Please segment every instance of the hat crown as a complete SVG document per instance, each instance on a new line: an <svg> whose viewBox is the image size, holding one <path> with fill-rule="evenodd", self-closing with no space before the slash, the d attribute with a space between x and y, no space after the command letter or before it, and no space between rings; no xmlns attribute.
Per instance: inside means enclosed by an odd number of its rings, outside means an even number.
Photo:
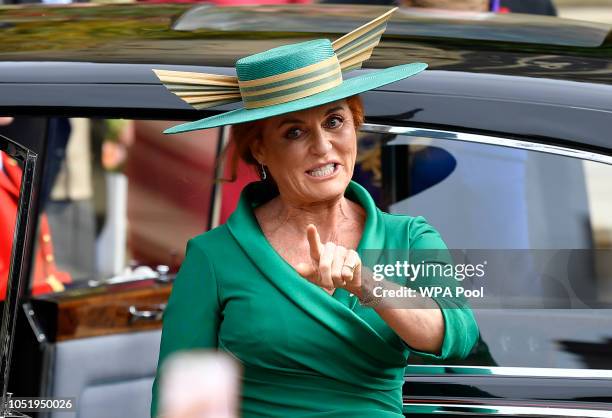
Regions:
<svg viewBox="0 0 612 418"><path fill-rule="evenodd" d="M334 56L335 52L330 41L326 39L317 39L278 47L259 53L242 58L236 62L236 73L240 81L248 81L260 79L277 75L300 69L321 62Z"/></svg>
<svg viewBox="0 0 612 418"><path fill-rule="evenodd" d="M361 68L363 62L369 59L380 40L390 16L398 8L396 7L332 42L327 39L319 39L282 46L242 58L236 62L236 75L227 75L165 70L153 70L168 89L197 110L241 101L245 107L170 128L163 133L175 133L259 120L269 117L313 107L343 99L405 78L424 70L428 65L421 63L400 65L378 71L374 73L343 80L343 72Z"/></svg>

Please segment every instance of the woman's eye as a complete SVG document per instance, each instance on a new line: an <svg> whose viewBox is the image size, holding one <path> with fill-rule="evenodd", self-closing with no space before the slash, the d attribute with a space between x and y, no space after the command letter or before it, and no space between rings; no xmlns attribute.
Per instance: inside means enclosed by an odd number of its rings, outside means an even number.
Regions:
<svg viewBox="0 0 612 418"><path fill-rule="evenodd" d="M332 116L334 117L329 118L327 122L327 127L332 128L337 128L341 126L343 122L343 120L341 117L337 116Z"/></svg>
<svg viewBox="0 0 612 418"><path fill-rule="evenodd" d="M292 128L288 130L285 135L285 138L290 139L294 139L299 138L302 132L302 130L298 128Z"/></svg>

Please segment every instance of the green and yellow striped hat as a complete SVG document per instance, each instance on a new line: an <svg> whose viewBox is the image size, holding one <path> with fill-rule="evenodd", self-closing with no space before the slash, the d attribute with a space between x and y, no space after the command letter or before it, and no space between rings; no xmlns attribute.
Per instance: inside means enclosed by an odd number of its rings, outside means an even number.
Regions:
<svg viewBox="0 0 612 418"><path fill-rule="evenodd" d="M167 88L196 109L202 109L239 101L243 101L243 108L195 121L174 126L165 130L166 135L252 121L318 106L355 95L417 74L428 66L423 63L413 63L396 66L343 80L343 72L358 68L370 57L374 48L379 42L390 15L398 8L395 8L333 42L326 39L320 39L282 46L242 58L236 62L236 76L160 70L153 70Z"/></svg>

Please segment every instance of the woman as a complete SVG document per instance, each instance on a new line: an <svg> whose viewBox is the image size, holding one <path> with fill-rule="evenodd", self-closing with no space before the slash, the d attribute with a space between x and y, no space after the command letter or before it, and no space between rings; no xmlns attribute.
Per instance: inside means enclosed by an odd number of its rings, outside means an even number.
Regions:
<svg viewBox="0 0 612 418"><path fill-rule="evenodd" d="M333 43L317 40L276 48L237 61L238 94L228 76L193 75L189 83L203 82L205 87L191 95L202 103L228 101L237 94L246 108L170 128L166 134L236 123L232 135L238 157L260 169L262 181L249 184L242 192L238 206L228 222L191 240L164 316L159 365L174 351L196 348L215 348L233 354L243 365L241 412L242 417L402 417L401 390L406 359L411 351L432 358L466 357L479 333L470 309L449 300L415 299L401 309L393 309L372 291L374 282L368 269L361 265L360 251L367 249L446 249L438 233L421 217L391 215L380 211L364 188L351 181L357 152L356 133L364 118L361 102L356 94L415 74L426 68L422 63L400 66L343 81L339 71L359 66L375 46L369 34L380 36L390 12ZM155 71L171 90L179 92L188 74ZM157 415L157 378L153 390L152 417ZM359 51L362 44L370 51Z"/></svg>

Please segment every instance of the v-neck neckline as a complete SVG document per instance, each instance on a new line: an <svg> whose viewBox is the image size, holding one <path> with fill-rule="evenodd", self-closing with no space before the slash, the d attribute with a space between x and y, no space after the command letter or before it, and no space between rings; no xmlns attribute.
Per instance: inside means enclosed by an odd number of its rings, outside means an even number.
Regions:
<svg viewBox="0 0 612 418"><path fill-rule="evenodd" d="M320 287L300 276L294 268L281 257L266 239L253 213L253 207L275 196L260 182L248 184L243 190L236 209L225 224L228 230L244 253L261 275L261 278L269 283L291 303L298 307L307 315L346 341L361 341L357 348L390 364L406 361L403 353L390 345L383 335L377 332L361 313L357 313L358 299L343 288L336 289L333 295L329 295ZM357 202L365 209L366 217L363 233L357 251L368 249L382 249L385 245L385 222L369 193L360 185L351 181L345 193L346 197Z"/></svg>
<svg viewBox="0 0 612 418"><path fill-rule="evenodd" d="M254 209L270 200L278 195L278 191L273 189L262 181L247 184L241 193L237 209L228 220L228 227L236 224L238 220L243 220L237 230L248 233L259 250L263 250L261 255L265 258L270 256L271 262L275 261L289 269L302 280L309 283L307 279L303 278L288 261L279 254L266 237L254 213ZM380 247L380 239L384 232L379 226L376 205L366 189L357 183L351 180L345 192L345 197L360 205L365 210L365 220L362 235L356 250L359 254L362 249L377 248L376 241ZM357 297L352 297L346 289L340 288L335 288L333 293L329 293L319 286L311 284L326 296L333 298L352 309L357 301Z"/></svg>
<svg viewBox="0 0 612 418"><path fill-rule="evenodd" d="M258 207L270 201L268 200L255 205L252 205L251 208L256 222L259 228L259 231L269 247L276 255L280 259L281 259L290 266L297 272L294 266L286 259L280 253L270 241L263 230L259 221L256 216L255 211ZM329 292L321 287L321 291L322 290L330 296L338 299L336 296L340 288L334 288L333 292ZM359 241L361 242L364 233L362 233ZM358 202L351 201L355 202L361 207ZM365 230L365 221L364 223L364 232ZM278 194L273 197L274 198L278 196ZM366 222L367 220L367 213L366 215ZM359 243L357 247L359 249Z"/></svg>

